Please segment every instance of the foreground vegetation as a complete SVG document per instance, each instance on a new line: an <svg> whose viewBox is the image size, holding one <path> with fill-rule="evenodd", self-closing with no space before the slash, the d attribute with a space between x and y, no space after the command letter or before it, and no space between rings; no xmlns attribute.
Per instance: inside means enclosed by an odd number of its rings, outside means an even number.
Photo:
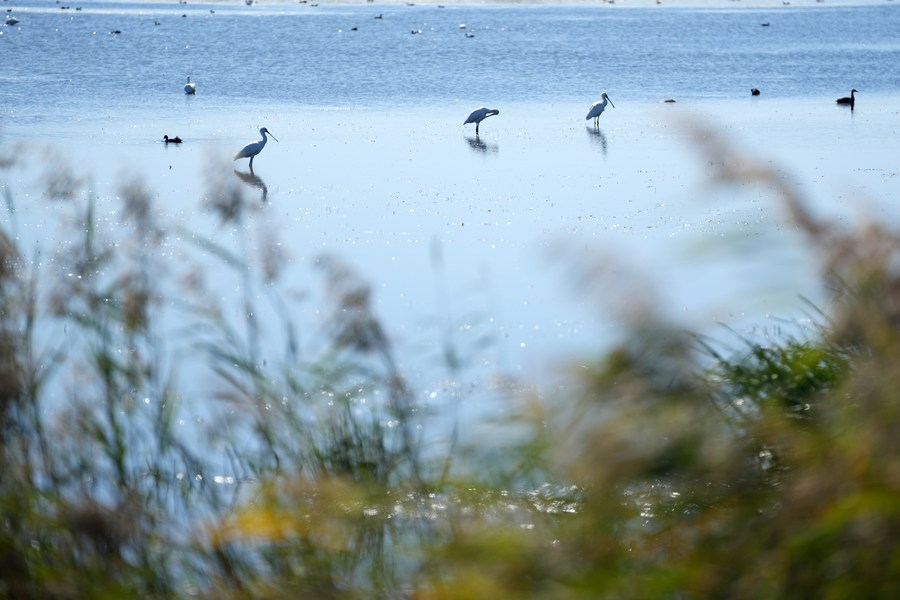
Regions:
<svg viewBox="0 0 900 600"><path fill-rule="evenodd" d="M237 249L201 240L156 220L151 193L138 181L122 187L118 233L101 232L84 184L55 162L46 179L46 200L58 202L79 240L48 256L19 246L14 198L6 189L7 216L0 247L0 598L804 598L900 598L900 439L893 432L900 418L900 272L900 246L894 232L875 225L848 232L816 219L777 172L736 155L709 131L695 130L723 185L752 183L768 190L823 262L823 284L834 293L834 306L802 335L771 340L740 339L732 350L684 330L650 308L631 316L630 332L616 348L573 372L552 398L512 385L504 443L470 447L449 441L439 452L425 443L422 402L401 371L383 326L371 311L369 286L334 256L319 260L331 305L326 336L301 350L289 306L277 293L278 254L263 254L254 265ZM178 280L167 251L173 237L227 266L235 276L236 298L211 299L196 272ZM248 203L233 180L213 181L206 201L240 235ZM256 317L263 305L278 318L278 336L271 338ZM449 348L445 367L452 374L462 363Z"/></svg>

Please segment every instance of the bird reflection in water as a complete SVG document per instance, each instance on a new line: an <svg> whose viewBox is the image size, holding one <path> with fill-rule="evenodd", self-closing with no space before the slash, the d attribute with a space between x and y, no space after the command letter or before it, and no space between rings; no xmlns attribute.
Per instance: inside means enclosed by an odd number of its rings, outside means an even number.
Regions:
<svg viewBox="0 0 900 600"><path fill-rule="evenodd" d="M481 139L477 134L476 136L466 136L466 140L472 150L480 153L489 154L497 154L499 151L499 145L496 143L492 143L488 144Z"/></svg>
<svg viewBox="0 0 900 600"><path fill-rule="evenodd" d="M235 169L234 172L237 177L246 184L251 187L261 191L260 203L266 203L268 191L267 186L261 178L253 173L242 172Z"/></svg>
<svg viewBox="0 0 900 600"><path fill-rule="evenodd" d="M602 130L598 127L586 127L586 130L590 139L594 142L599 144L603 155L606 156L607 152L607 139L605 135Z"/></svg>

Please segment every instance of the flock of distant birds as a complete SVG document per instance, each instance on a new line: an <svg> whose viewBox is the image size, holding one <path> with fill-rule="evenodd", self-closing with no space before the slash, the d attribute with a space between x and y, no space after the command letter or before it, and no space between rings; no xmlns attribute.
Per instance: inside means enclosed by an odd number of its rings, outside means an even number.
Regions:
<svg viewBox="0 0 900 600"><path fill-rule="evenodd" d="M253 172L253 159L264 149L269 135L278 143L277 139L265 126L259 129L261 140L248 144L235 154L234 160L249 158L249 169ZM477 137L480 133L480 123L489 117L498 115L500 110L482 107L471 112L462 125L475 123ZM594 126L599 128L599 118L608 104L615 108L608 95L605 91L601 96L601 100L592 104L586 116L586 120L594 119ZM196 95L196 84L188 77L183 89L185 94L191 96ZM164 144L180 144L184 141L177 136L163 135Z"/></svg>
<svg viewBox="0 0 900 600"><path fill-rule="evenodd" d="M248 144L235 154L234 159L250 158L249 165L252 174L253 168L253 160L263 149L267 142L267 137L271 136L277 143L277 139L265 126L259 129L262 138L258 141ZM594 127L599 129L599 119L608 105L615 107L607 93L603 92L600 100L591 105L584 120L594 120ZM462 125L466 125L474 123L476 136L480 135L480 123L489 117L499 115L500 110L482 107L471 112ZM850 96L838 98L835 102L840 105L849 105L852 111L855 106L855 94L859 92L855 88L851 90ZM185 94L192 96L196 94L196 84L188 77L183 89ZM172 137L165 135L162 140L166 144L180 144L184 141L178 136ZM751 96L759 96L761 93L759 89L754 87L751 91ZM663 102L673 103L675 99L668 99Z"/></svg>
<svg viewBox="0 0 900 600"><path fill-rule="evenodd" d="M250 158L249 166L252 173L253 167L253 160L263 149L267 142L267 136L271 136L277 142L276 137L263 126L259 131L262 137L259 141L248 144L234 156L234 160L245 158ZM584 120L594 120L594 127L599 128L599 118L608 105L616 108L605 91L599 100L591 105ZM482 107L473 111L462 124L466 125L474 123L477 137L480 132L480 123L489 117L499 115L499 110ZM859 91L852 88L850 96L838 98L835 102L840 105L848 105L852 111L855 107L855 95ZM196 84L188 78L182 89L186 95L192 96L196 94ZM180 144L184 141L178 136L172 137L165 135L162 140L166 144ZM16 26L20 21L10 14L10 9L7 9L6 26ZM750 95L760 96L760 89L753 87ZM674 103L675 99L668 99L663 102ZM119 29L111 32L111 34L120 34ZM465 37L474 37L474 34L467 33ZM245 0L248 5L252 4L253 0ZM376 15L374 19L380 19L383 15ZM421 33L421 30L413 30L412 33ZM465 25L460 24L460 29L465 29ZM764 27L769 23L762 23Z"/></svg>
<svg viewBox="0 0 900 600"><path fill-rule="evenodd" d="M251 172L253 171L253 160L263 149L267 142L268 136L278 142L277 138L265 127L258 129L262 137L260 141L248 144L244 147L234 156L234 160L245 158L250 158L249 165ZM189 75L183 87L184 94L191 96L196 95L196 84L190 80ZM178 136L173 136L163 135L163 142L166 144L180 144L184 141Z"/></svg>

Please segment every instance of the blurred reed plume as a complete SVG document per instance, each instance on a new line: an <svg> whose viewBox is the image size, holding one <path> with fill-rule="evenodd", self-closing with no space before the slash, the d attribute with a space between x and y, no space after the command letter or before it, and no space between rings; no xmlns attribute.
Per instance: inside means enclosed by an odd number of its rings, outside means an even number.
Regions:
<svg viewBox="0 0 900 600"><path fill-rule="evenodd" d="M653 283L634 278L624 288L643 300L609 302L626 324L626 333L612 350L585 357L550 391L505 377L508 411L487 438L457 448L455 428L443 446L428 443L436 434L417 387L403 371L389 325L376 315L373 286L352 266L331 253L315 258L327 311L315 325L300 321L282 276L289 261L272 232L253 230L250 203L238 178L213 176L202 204L229 235L205 239L159 215L154 192L141 179L123 180L113 223L98 218L97 199L66 165L49 165L44 189L68 231L48 264L20 244L12 194L4 187L7 209L0 236L0 597L17 598L719 598L896 598L900 592L900 477L898 378L900 357L900 245L895 230L875 222L852 229L819 218L780 170L738 152L715 131L691 122L696 147L708 158L719 193L750 184L764 190L821 261L823 286L834 293L832 306L815 310L815 324L796 334L759 339L737 333L728 343L689 332L644 293ZM574 265L582 289L609 296L610 264L599 259ZM442 368L457 376L468 360L445 338ZM19 152L17 161L0 159L7 171L39 155ZM215 290L213 271L230 291Z"/></svg>

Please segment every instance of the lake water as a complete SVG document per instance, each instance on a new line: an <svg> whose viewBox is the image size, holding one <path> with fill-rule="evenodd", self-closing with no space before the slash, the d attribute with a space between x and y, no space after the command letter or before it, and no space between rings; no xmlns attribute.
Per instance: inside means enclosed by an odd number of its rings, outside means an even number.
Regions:
<svg viewBox="0 0 900 600"><path fill-rule="evenodd" d="M174 242L161 250L177 260L184 228L255 255L274 245L286 260L282 287L303 296L295 317L315 331L327 310L315 264L323 253L337 254L373 285L375 307L424 400L441 391L440 356L447 332L472 360L469 385L501 372L542 380L572 356L613 343L628 305L649 300L689 327L715 333L718 324L766 328L803 315L803 298L826 302L813 269L816 262L765 189L711 187L708 165L693 146L683 118L709 123L749 154L782 167L819 210L850 225L860 216L897 222L900 185L900 3L708 2L700 6L621 1L607 4L424 4L169 3L85 1L64 5L28 0L3 3L21 23L0 29L0 140L6 153L23 151L22 159L0 182L15 200L20 244L54 248L59 205L45 200L37 181L47 164L41 149L51 147L86 180L98 205L100 226L113 233L121 223L116 200L122 176L139 176L151 189ZM254 203L242 234L208 209L211 183L223 175ZM275 133L249 174L245 161L231 162L234 152L257 137L261 125ZM239 295L240 284L209 266L209 283L223 298ZM475 131L462 123L470 111L484 104L501 110ZM612 100L595 131L583 117L604 90ZM580 267L603 264L608 274L584 290ZM854 112L833 102L858 88ZM179 147L161 144L164 133L185 138ZM181 93L187 76L198 85L195 97Z"/></svg>

